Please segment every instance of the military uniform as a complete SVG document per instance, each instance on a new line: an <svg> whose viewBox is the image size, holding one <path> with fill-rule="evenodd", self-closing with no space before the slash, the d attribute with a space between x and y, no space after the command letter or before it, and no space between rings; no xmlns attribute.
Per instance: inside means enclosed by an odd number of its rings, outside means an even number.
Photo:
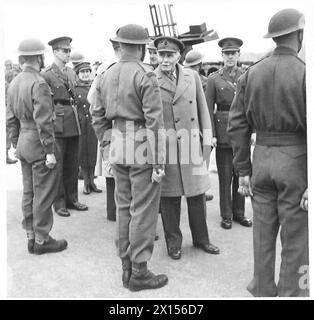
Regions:
<svg viewBox="0 0 314 320"><path fill-rule="evenodd" d="M23 192L22 209L24 217L23 225L30 240L35 236L36 240L43 241L48 239L53 222L53 217L51 207L57 195L57 187L59 180L58 160L54 169L49 169L45 163L47 154L56 153L56 149L53 124L53 107L51 91L48 85L40 75L38 71L31 67L25 67L23 71L12 81L8 90L8 106L7 121L13 144L17 145L16 150L16 154L21 163L23 179Z"/></svg>
<svg viewBox="0 0 314 320"><path fill-rule="evenodd" d="M241 176L251 176L253 197L252 201L254 216L253 236L254 244L254 278L247 288L253 296L308 296L308 289L300 285L302 273L301 267L308 266L308 214L299 206L302 195L307 186L306 112L305 64L297 56L297 52L287 47L278 46L272 54L249 68L245 75L240 78L237 88L237 92L229 113L229 126L228 131L234 150L235 156L234 161L236 169ZM275 283L275 276L276 240L279 227L282 247L282 259L278 284ZM251 163L249 141L253 129L256 129L256 144L253 157L253 167Z"/></svg>
<svg viewBox="0 0 314 320"><path fill-rule="evenodd" d="M244 197L237 192L238 188L238 177L233 168L233 151L226 131L227 127L228 115L232 101L234 97L236 88L236 84L239 78L243 74L239 67L235 67L230 74L226 68L223 68L216 72L210 75L207 82L206 95L207 104L212 122L213 132L213 136L217 138L216 159L219 181L220 211L221 218L231 219L233 215L243 217L245 205ZM214 114L215 107L215 103L218 108Z"/></svg>
<svg viewBox="0 0 314 320"><path fill-rule="evenodd" d="M76 76L74 72L71 68L67 67L61 72L60 68L54 63L41 73L49 85L52 91L56 117L54 129L55 131L56 141L61 153L61 163L60 167L61 171L61 178L58 196L53 205L55 211L68 206L78 201L78 149L80 130L79 120L77 114L76 106L73 105L72 98L68 90L69 87L75 93L75 84L74 80Z"/></svg>
<svg viewBox="0 0 314 320"><path fill-rule="evenodd" d="M180 228L181 202L182 195L187 198L189 221L194 246L210 245L206 221L206 206L205 191L209 189L210 183L206 163L203 154L203 148L210 148L211 138L211 126L205 98L199 75L196 71L182 67L177 63L174 67L176 76L167 73L162 70L161 65L155 70L160 87L163 104L163 116L167 135L166 140L167 156L166 154L165 176L162 181L161 202L161 212L168 253L173 260L181 258L182 234ZM180 41L169 37L161 37L154 40L159 52L179 52Z"/></svg>
<svg viewBox="0 0 314 320"><path fill-rule="evenodd" d="M163 128L162 109L160 90L154 73L148 70L140 60L128 54L124 54L121 59L101 76L97 88L97 100L96 105L92 112L94 129L99 140L103 140L104 134L111 126L113 120L113 126L109 159L112 165L115 179L118 220L118 237L117 241L119 257L123 260L129 260L138 264L149 260L152 254L157 220L160 191L160 184L151 182L152 170L158 156L154 157L155 150L151 150L147 141L136 141L128 128L133 127L135 136L139 130L150 129L158 138L158 130ZM143 147L147 148L147 161L141 164L133 158L129 159L129 152L124 150L130 145L133 153ZM165 151L161 149L159 156L161 163Z"/></svg>

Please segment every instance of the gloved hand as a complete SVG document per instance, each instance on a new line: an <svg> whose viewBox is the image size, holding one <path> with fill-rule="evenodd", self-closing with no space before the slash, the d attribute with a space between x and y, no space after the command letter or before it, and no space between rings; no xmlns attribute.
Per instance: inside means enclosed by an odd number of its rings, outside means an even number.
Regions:
<svg viewBox="0 0 314 320"><path fill-rule="evenodd" d="M155 182L160 183L162 179L162 178L165 174L164 170L160 168L156 169L153 169L152 175L151 178L152 183Z"/></svg>
<svg viewBox="0 0 314 320"><path fill-rule="evenodd" d="M300 204L300 207L304 210L308 211L308 189L306 189L303 194L302 197Z"/></svg>
<svg viewBox="0 0 314 320"><path fill-rule="evenodd" d="M55 167L56 163L56 159L54 154L47 154L46 157L46 162L45 162L47 167L50 169L53 169Z"/></svg>

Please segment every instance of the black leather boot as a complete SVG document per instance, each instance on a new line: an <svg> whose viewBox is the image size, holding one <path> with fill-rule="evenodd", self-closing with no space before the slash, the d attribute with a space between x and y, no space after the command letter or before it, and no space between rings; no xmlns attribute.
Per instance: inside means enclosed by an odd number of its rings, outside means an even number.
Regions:
<svg viewBox="0 0 314 320"><path fill-rule="evenodd" d="M132 272L131 277L129 283L129 290L132 291L138 291L146 289L155 289L160 288L166 285L168 281L168 277L164 274L156 275L147 269L147 263L145 262L143 263L132 263Z"/></svg>

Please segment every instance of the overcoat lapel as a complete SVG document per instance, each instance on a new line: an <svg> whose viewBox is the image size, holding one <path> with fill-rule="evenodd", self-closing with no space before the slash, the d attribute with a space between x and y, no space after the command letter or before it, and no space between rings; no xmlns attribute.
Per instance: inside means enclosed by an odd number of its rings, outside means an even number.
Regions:
<svg viewBox="0 0 314 320"><path fill-rule="evenodd" d="M178 81L176 89L176 91L173 102L176 102L181 95L183 94L191 83L191 78L190 74L186 73L184 68L179 65L177 65L178 67Z"/></svg>
<svg viewBox="0 0 314 320"><path fill-rule="evenodd" d="M157 79L160 87L166 90L167 91L175 93L176 89L176 85L161 71L160 67L157 67L154 72L156 73Z"/></svg>

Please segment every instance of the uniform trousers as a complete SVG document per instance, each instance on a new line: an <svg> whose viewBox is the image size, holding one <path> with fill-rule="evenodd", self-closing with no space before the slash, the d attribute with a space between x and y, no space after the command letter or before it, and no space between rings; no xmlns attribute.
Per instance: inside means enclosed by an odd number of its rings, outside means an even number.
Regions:
<svg viewBox="0 0 314 320"><path fill-rule="evenodd" d="M232 219L232 215L240 216L244 216L245 202L245 198L238 193L239 179L235 172L233 164L233 153L232 148L226 148L216 147L216 159L219 182L219 190L220 210L220 214L222 218L227 218Z"/></svg>
<svg viewBox="0 0 314 320"><path fill-rule="evenodd" d="M78 157L78 150L79 136L72 136L74 137L56 138L56 143L60 152L60 180L58 194L56 199L53 205L55 211L59 210L60 208L64 208L68 205L78 201L78 170L79 166Z"/></svg>
<svg viewBox="0 0 314 320"><path fill-rule="evenodd" d="M308 213L301 209L299 205L303 193L307 187L307 170L306 145L286 146L277 147L256 145L253 156L252 190L253 194L252 200L253 212L254 277L247 288L252 295L257 297L280 296L308 296L309 292L303 274L309 263L308 250ZM275 273L276 241L279 230L282 248L279 282L275 284Z"/></svg>
<svg viewBox="0 0 314 320"><path fill-rule="evenodd" d="M118 254L121 259L129 259L134 263L138 263L147 262L151 257L153 250L157 222L161 188L159 184L151 181L152 171L152 165L132 165L112 164L113 174L115 179L117 212L117 244Z"/></svg>
<svg viewBox="0 0 314 320"><path fill-rule="evenodd" d="M8 129L8 127L6 127L6 150L8 151L11 147L11 142L10 133Z"/></svg>
<svg viewBox="0 0 314 320"><path fill-rule="evenodd" d="M181 196L177 197L161 197L161 213L165 236L167 247L168 249L173 248L181 248L182 244L182 234L180 228L181 202ZM199 195L191 197L187 197L188 215L189 220L189 224L192 236L192 240L194 244L209 244L209 238L206 221L206 202L205 193Z"/></svg>
<svg viewBox="0 0 314 320"><path fill-rule="evenodd" d="M36 161L32 163L29 163L21 159L21 164L23 180L23 191L22 204L23 220L22 224L26 231L29 238L35 238L41 240L47 240L48 236L53 224L53 215L51 207L57 195L58 189L57 187L59 182L59 161L53 170L46 167L45 160Z"/></svg>

